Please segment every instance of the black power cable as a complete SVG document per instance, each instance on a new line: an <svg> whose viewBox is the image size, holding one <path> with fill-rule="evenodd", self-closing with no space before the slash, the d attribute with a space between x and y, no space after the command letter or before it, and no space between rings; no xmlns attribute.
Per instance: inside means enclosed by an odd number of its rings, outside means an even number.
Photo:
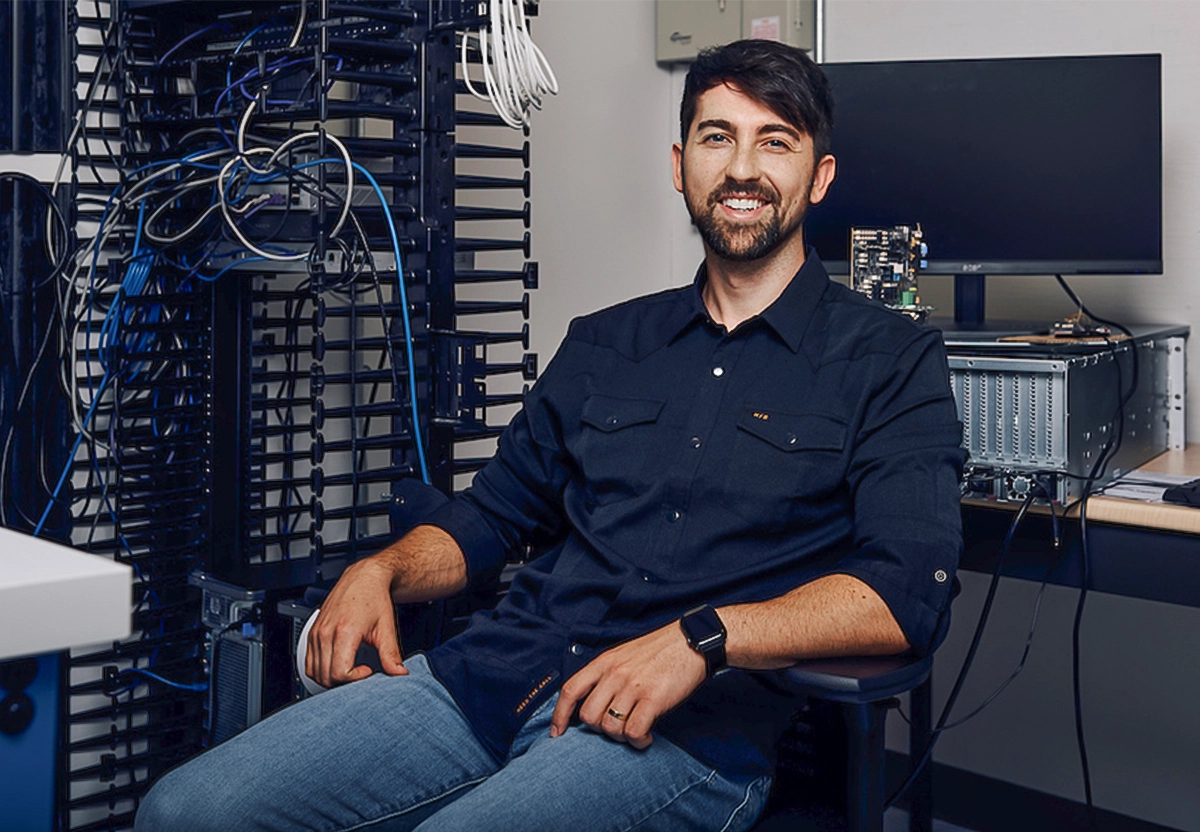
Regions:
<svg viewBox="0 0 1200 832"><path fill-rule="evenodd" d="M974 659L989 617L1005 562L1017 530L1039 492L1033 488L1026 496L1011 523L1001 548L999 558L990 581L984 604L978 619L969 649L964 659L953 687L922 755L913 765L911 772L904 782L887 800L885 808L892 806L913 784L931 757L935 745L942 732L946 730L949 716L957 700ZM983 708L978 708L969 716L973 716Z"/></svg>
<svg viewBox="0 0 1200 832"><path fill-rule="evenodd" d="M1117 375L1118 402L1112 422L1114 426L1085 483L1080 500L1081 584L1072 629L1072 690L1077 744L1084 786L1089 828L1096 831L1097 827L1083 719L1080 663L1081 655L1080 638L1082 621L1090 580L1090 552L1087 519L1087 502L1093 491L1096 481L1103 477L1109 463L1119 450L1124 436L1124 410L1136 392L1139 381L1137 346L1131 331L1122 324L1099 317L1088 308L1070 287L1061 275L1056 275L1057 282L1079 310L1093 320L1119 330L1128 340L1131 359L1131 376L1128 390L1124 390L1119 350L1114 342L1105 339L1110 345Z"/></svg>

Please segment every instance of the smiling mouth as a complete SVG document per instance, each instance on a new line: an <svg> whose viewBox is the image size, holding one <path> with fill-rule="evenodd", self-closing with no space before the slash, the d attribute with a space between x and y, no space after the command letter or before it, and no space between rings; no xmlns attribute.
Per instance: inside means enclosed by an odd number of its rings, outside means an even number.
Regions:
<svg viewBox="0 0 1200 832"><path fill-rule="evenodd" d="M720 204L735 212L753 212L767 204L764 201L756 198L736 197L729 197L724 199L720 200Z"/></svg>

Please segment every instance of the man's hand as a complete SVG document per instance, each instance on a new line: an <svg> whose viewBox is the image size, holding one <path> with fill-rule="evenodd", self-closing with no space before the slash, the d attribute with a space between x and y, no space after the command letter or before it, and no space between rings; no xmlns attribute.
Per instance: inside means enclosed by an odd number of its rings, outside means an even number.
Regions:
<svg viewBox="0 0 1200 832"><path fill-rule="evenodd" d="M703 656L689 646L677 621L646 635L622 644L603 653L569 679L562 688L551 722L551 736L556 737L564 734L577 707L581 721L592 728L639 749L649 746L653 739L651 729L658 718L685 700L706 679L706 663Z"/></svg>
<svg viewBox="0 0 1200 832"><path fill-rule="evenodd" d="M320 685L327 687L362 679L373 673L366 665L355 665L356 654L363 641L378 649L382 669L389 675L403 675L409 673L403 665L395 624L393 601L390 591L392 571L371 557L348 566L323 604L310 633L304 671Z"/></svg>

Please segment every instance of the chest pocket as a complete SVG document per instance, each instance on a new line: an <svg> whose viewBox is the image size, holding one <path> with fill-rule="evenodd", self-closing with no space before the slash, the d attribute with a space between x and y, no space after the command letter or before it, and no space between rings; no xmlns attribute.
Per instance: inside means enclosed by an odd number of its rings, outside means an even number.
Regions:
<svg viewBox="0 0 1200 832"><path fill-rule="evenodd" d="M599 505L643 494L650 486L650 471L652 467L648 464L654 444L655 428L665 402L645 399L627 399L595 393L586 399L582 407L580 433L575 455L589 492L589 498Z"/></svg>
<svg viewBox="0 0 1200 832"><path fill-rule="evenodd" d="M832 496L844 480L847 425L836 418L815 414L792 414L747 407L739 416L725 487L730 509L750 522L770 526L794 520L807 513L815 519L822 515L818 502Z"/></svg>

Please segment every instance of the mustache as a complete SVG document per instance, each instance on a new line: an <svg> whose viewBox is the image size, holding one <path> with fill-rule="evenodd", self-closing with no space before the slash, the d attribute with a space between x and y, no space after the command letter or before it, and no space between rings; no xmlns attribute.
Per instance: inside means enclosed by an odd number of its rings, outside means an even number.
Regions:
<svg viewBox="0 0 1200 832"><path fill-rule="evenodd" d="M714 206L728 198L748 198L757 199L768 204L774 204L777 200L774 192L761 185L742 185L732 182L726 182L719 188L713 191L708 198L709 205Z"/></svg>

